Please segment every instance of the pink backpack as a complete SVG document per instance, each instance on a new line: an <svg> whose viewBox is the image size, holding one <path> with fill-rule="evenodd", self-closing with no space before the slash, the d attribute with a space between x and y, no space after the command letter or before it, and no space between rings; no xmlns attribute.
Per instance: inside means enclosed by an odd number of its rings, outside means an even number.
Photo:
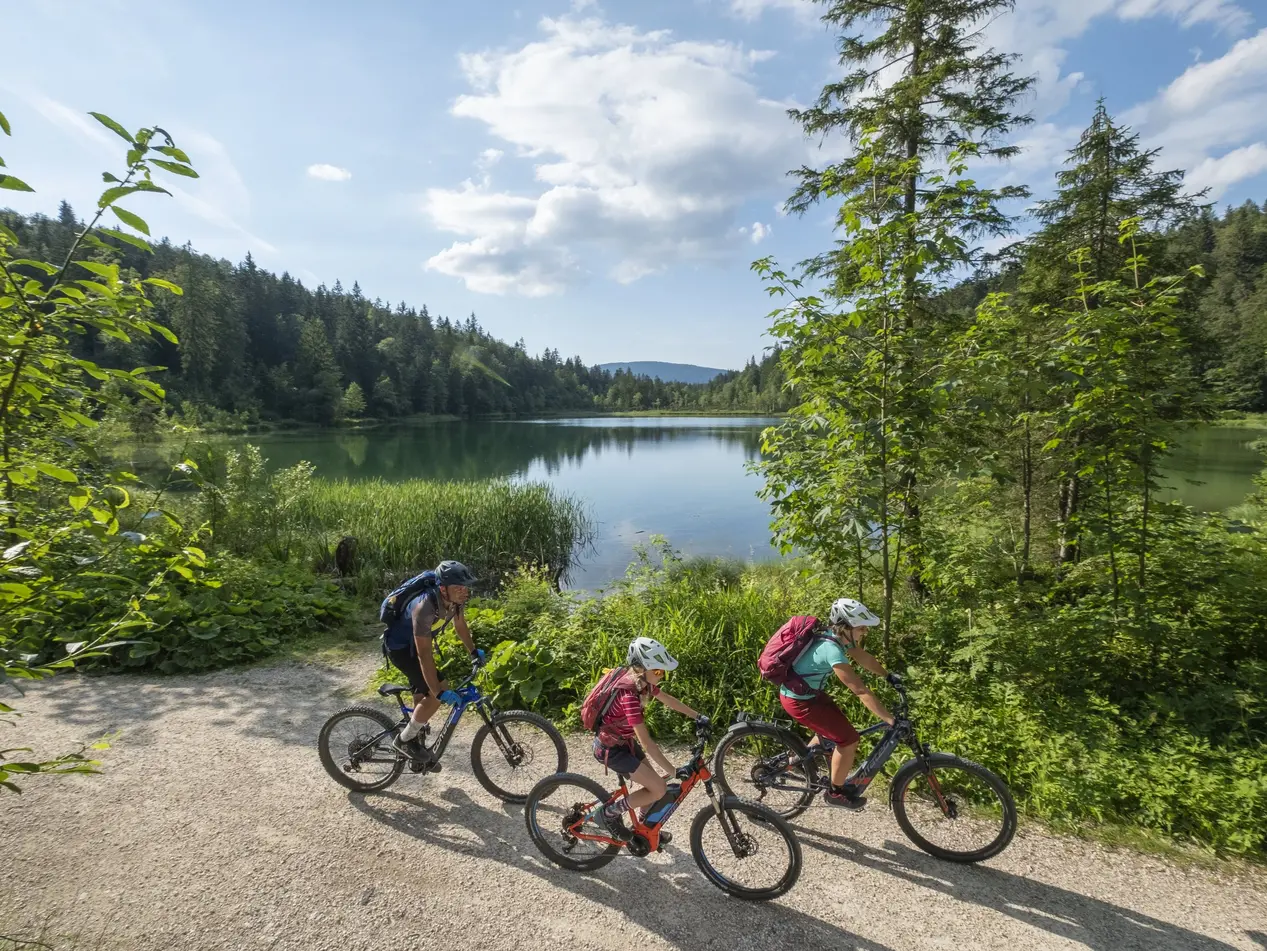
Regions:
<svg viewBox="0 0 1267 951"><path fill-rule="evenodd" d="M586 730L595 731L602 725L603 719L610 709L616 698L618 690L631 684L630 679L626 676L629 672L628 667L618 667L607 672L591 690L582 703L580 714L582 725Z"/></svg>
<svg viewBox="0 0 1267 951"><path fill-rule="evenodd" d="M787 621L767 642L758 660L758 669L762 678L774 684L787 687L797 694L816 694L820 692L810 687L802 677L793 671L793 664L815 636L822 635L818 619L813 616L794 616Z"/></svg>

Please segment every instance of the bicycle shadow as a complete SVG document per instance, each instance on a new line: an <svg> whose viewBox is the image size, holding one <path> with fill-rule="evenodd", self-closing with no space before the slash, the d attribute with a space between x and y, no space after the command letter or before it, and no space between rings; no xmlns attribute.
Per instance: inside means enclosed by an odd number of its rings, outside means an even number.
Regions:
<svg viewBox="0 0 1267 951"><path fill-rule="evenodd" d="M673 846L668 850L674 861L670 872L665 865L622 855L597 874L576 873L555 866L533 851L523 827L523 807L502 805L500 810L478 804L461 788L449 787L439 797L446 805L391 791L369 796L349 793L349 802L362 814L420 842L479 858L490 859L599 904L605 914L621 914L677 947L694 951L702 946L763 950L790 942L807 951L894 951L777 902L745 902L727 897L702 877L687 851ZM386 802L410 807L407 811L394 811ZM444 830L445 823L458 827L452 833Z"/></svg>
<svg viewBox="0 0 1267 951"><path fill-rule="evenodd" d="M797 825L796 830L804 849L810 847L967 903L976 904L1096 951L1234 951L1232 945L1117 905L985 865L966 865L943 861L898 842L887 840L880 850L852 839Z"/></svg>

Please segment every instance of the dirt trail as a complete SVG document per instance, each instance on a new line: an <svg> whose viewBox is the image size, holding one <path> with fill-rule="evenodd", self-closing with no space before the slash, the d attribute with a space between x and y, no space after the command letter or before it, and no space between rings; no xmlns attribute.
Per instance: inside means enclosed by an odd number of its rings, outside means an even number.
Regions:
<svg viewBox="0 0 1267 951"><path fill-rule="evenodd" d="M526 836L520 807L504 806L479 787L470 773L468 727L453 740L439 776L407 775L386 795L351 796L323 774L313 744L320 723L365 681L375 659L368 657L343 667L295 664L184 678L68 678L35 687L23 702L22 741L50 753L118 731L101 776L29 780L24 795L0 797L0 851L5 863L0 902L0 935L41 939L54 949L377 949L388 947L462 949L683 948L921 951L928 949L1090 948L1099 951L1211 951L1267 949L1267 880L1180 869L1158 859L1023 830L1008 851L981 867L961 867L937 861L910 846L879 802L857 816L815 807L797 823L806 863L797 888L775 903L747 904L727 897L703 880L685 847L686 828L702 800L687 803L671 825L679 841L649 860L620 859L593 877L570 873L544 862ZM602 777L580 738L571 741L573 769Z"/></svg>

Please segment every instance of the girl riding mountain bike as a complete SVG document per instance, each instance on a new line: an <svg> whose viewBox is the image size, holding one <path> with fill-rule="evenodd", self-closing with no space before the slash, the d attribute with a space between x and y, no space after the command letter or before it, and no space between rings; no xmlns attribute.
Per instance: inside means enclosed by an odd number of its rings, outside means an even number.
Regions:
<svg viewBox="0 0 1267 951"><path fill-rule="evenodd" d="M697 722L705 720L691 708L660 688L661 680L679 664L658 641L648 637L637 637L627 650L627 670L610 673L609 694L603 698L604 707L593 746L595 758L609 769L625 775L642 788L606 807L599 806L591 818L606 829L615 840L629 841L631 834L621 818L626 810L648 806L666 794L666 779L648 760L659 766L670 779L677 772L648 732L643 710L646 701L653 699ZM593 690L604 688L605 677Z"/></svg>

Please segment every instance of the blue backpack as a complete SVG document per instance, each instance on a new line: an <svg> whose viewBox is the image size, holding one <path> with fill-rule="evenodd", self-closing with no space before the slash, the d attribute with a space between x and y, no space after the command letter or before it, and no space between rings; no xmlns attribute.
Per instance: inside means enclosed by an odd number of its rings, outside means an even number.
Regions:
<svg viewBox="0 0 1267 951"><path fill-rule="evenodd" d="M382 602L380 606L379 618L381 622L390 626L399 620L406 605L416 597L426 591L439 588L438 578L434 570L427 570L411 578L392 591Z"/></svg>

